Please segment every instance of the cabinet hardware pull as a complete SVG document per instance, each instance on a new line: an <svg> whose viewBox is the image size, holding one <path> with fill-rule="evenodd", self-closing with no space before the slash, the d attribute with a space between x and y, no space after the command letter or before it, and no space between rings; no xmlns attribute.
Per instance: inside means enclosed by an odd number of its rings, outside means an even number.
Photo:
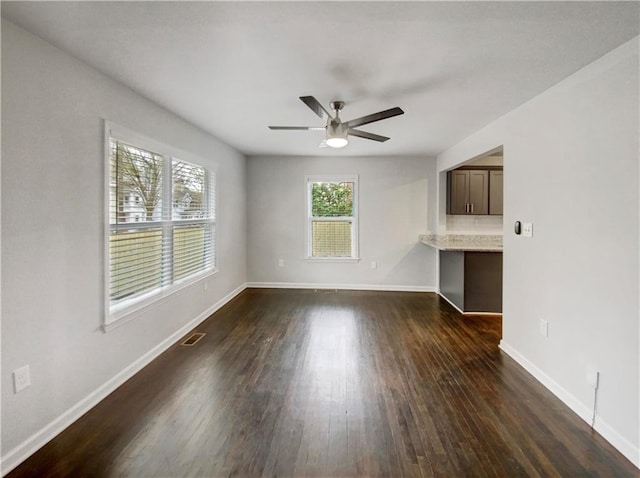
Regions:
<svg viewBox="0 0 640 478"><path fill-rule="evenodd" d="M471 211L473 214L474 210L474 203L471 203Z"/></svg>

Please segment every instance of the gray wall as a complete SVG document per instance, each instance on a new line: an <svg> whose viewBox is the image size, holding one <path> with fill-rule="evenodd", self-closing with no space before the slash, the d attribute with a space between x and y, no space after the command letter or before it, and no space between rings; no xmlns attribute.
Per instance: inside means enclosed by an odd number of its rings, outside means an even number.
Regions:
<svg viewBox="0 0 640 478"><path fill-rule="evenodd" d="M116 384L169 338L246 282L246 158L216 139L5 20L2 24L2 421L3 469L21 456L112 385ZM200 156L217 169L218 189L217 239L219 272L209 278L206 292L203 283L196 283L147 313L105 334L100 329L103 311L104 151L104 119L126 126L142 134ZM28 363L33 385L19 394L13 394L11 371Z"/></svg>
<svg viewBox="0 0 640 478"><path fill-rule="evenodd" d="M427 290L437 287L435 250L417 243L417 235L445 227L443 176L436 174L504 144L505 162L505 231L517 220L534 222L534 237L529 240L506 233L504 259L504 338L501 346L583 417L589 419L594 398L585 376L591 368L601 372L596 429L638 465L639 384L639 293L638 39L609 54L443 153L438 159L418 158L245 158L226 145L10 23L2 22L2 469L29 452L41 440L141 364L185 326L248 282L283 284L340 284ZM197 283L150 312L105 334L100 329L103 300L103 122L104 118L209 160L218 170L218 274L209 279L208 289ZM320 264L304 262L304 175L354 173L360 174L360 262L356 264ZM11 371L29 363L34 385L17 395L12 392ZM538 334L539 318L549 320L549 338ZM285 268L277 267L278 258L285 259Z"/></svg>
<svg viewBox="0 0 640 478"><path fill-rule="evenodd" d="M352 287L418 290L436 290L436 250L418 243L418 236L435 227L436 182L435 159L426 158L356 157L251 157L248 161L248 280L252 283L275 285L300 286L319 284ZM305 175L359 174L359 249L361 261L357 263L321 263L305 261L306 193ZM285 267L278 267L278 259L284 259ZM371 269L371 261L377 262L377 269Z"/></svg>
<svg viewBox="0 0 640 478"><path fill-rule="evenodd" d="M600 370L600 387L598 391L596 429L638 466L640 454L639 285L639 92L638 37L608 54L440 155L437 169L443 171L501 145L504 149L504 307L502 347L586 420L591 421L595 393L587 381L588 370ZM515 220L533 222L533 238L514 236L512 227ZM549 321L549 337L544 339L539 332L540 318ZM439 191L440 205L445 198L442 186Z"/></svg>

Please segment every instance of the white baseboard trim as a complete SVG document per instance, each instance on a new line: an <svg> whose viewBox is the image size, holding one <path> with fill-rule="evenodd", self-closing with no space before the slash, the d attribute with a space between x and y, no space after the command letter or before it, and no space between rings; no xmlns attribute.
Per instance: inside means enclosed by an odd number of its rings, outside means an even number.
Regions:
<svg viewBox="0 0 640 478"><path fill-rule="evenodd" d="M312 289L325 290L329 289L344 290L390 291L411 292L436 292L435 287L423 286L399 285L373 284L342 284L320 283L304 283L282 282L248 282L246 285L247 288L267 288L290 289Z"/></svg>
<svg viewBox="0 0 640 478"><path fill-rule="evenodd" d="M134 375L165 351L182 337L239 294L246 289L246 284L242 284L182 327L121 371L40 430L4 455L0 460L0 469L3 477L52 439L73 423Z"/></svg>
<svg viewBox="0 0 640 478"><path fill-rule="evenodd" d="M592 410L581 402L574 396L537 367L519 352L508 344L501 340L499 347L504 352L512 358L582 419L589 424L591 424L592 416ZM640 449L621 435L601 418L597 415L594 430L598 433L638 468L640 469Z"/></svg>

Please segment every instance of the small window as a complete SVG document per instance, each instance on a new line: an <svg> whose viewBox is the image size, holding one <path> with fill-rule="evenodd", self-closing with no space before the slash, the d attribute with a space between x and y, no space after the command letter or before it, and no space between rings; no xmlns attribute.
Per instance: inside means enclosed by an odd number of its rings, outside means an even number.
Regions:
<svg viewBox="0 0 640 478"><path fill-rule="evenodd" d="M108 301L105 327L132 311L144 306L215 270L215 184L213 172L200 165L176 158L156 144L154 150L140 141L123 140L108 130L108 190L107 293Z"/></svg>
<svg viewBox="0 0 640 478"><path fill-rule="evenodd" d="M357 176L339 176L334 177L307 177L307 258L322 260L358 260L358 247L357 234L358 230L357 217Z"/></svg>

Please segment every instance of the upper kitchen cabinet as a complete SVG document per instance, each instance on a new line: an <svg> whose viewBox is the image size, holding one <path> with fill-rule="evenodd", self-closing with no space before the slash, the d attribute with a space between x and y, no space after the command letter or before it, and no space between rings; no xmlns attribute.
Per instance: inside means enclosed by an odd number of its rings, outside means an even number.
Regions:
<svg viewBox="0 0 640 478"><path fill-rule="evenodd" d="M489 214L489 171L485 170L456 170L448 172L448 193L447 214L470 215L485 215Z"/></svg>
<svg viewBox="0 0 640 478"><path fill-rule="evenodd" d="M466 171L455 170L448 172L447 191L448 189L447 204L447 214L468 214L469 192L469 172Z"/></svg>
<svg viewBox="0 0 640 478"><path fill-rule="evenodd" d="M503 215L503 210L503 169L459 169L448 172L447 214L458 215Z"/></svg>
<svg viewBox="0 0 640 478"><path fill-rule="evenodd" d="M489 215L503 215L503 170L491 170L489 173Z"/></svg>

